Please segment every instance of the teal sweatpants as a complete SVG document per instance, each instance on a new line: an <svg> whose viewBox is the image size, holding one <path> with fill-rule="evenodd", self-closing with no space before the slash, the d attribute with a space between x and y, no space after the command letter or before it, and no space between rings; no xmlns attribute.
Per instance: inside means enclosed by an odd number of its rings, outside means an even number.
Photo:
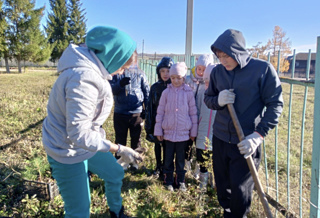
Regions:
<svg viewBox="0 0 320 218"><path fill-rule="evenodd" d="M53 177L57 182L60 192L64 202L65 217L68 218L74 217L89 218L90 214L90 206L91 200L88 174L88 170L97 175L105 181L105 193L110 210L118 214L122 206L122 199L121 194L122 180L124 177L124 169L116 162L116 158L109 152L105 153L101 152L97 152L92 158L76 164L63 164L56 161L49 156L48 157Z"/></svg>

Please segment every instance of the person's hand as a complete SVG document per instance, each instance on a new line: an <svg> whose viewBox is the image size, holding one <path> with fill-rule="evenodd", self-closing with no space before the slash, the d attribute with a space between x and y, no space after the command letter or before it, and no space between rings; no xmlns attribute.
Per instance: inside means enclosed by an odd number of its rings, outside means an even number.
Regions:
<svg viewBox="0 0 320 218"><path fill-rule="evenodd" d="M195 139L195 137L190 137L190 138L193 142Z"/></svg>
<svg viewBox="0 0 320 218"><path fill-rule="evenodd" d="M127 85L131 83L131 78L129 77L124 77L119 81L121 82L119 82L121 87L125 87L123 86Z"/></svg>
<svg viewBox="0 0 320 218"><path fill-rule="evenodd" d="M253 133L245 137L246 138L237 144L238 148L241 154L243 154L245 159L246 159L255 152L258 146L262 143L263 139L263 138L259 133L255 132L253 132Z"/></svg>
<svg viewBox="0 0 320 218"><path fill-rule="evenodd" d="M142 158L139 153L133 150L132 148L124 146L119 144L119 149L116 153L116 155L120 156L120 158L117 162L126 170L129 165L130 164L134 164L132 165L136 168L138 168L138 164L141 160L142 162Z"/></svg>
<svg viewBox="0 0 320 218"><path fill-rule="evenodd" d="M163 141L163 136L157 136L158 141Z"/></svg>
<svg viewBox="0 0 320 218"><path fill-rule="evenodd" d="M219 106L223 107L224 106L227 104L233 104L235 99L235 94L234 94L232 89L228 90L226 89L222 91L221 91L218 96L218 102Z"/></svg>

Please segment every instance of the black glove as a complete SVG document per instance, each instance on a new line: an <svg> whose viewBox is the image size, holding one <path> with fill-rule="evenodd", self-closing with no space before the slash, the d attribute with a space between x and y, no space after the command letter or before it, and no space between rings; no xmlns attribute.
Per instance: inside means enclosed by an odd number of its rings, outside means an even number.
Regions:
<svg viewBox="0 0 320 218"><path fill-rule="evenodd" d="M131 78L129 77L125 77L121 79L120 82L119 81L121 87L125 87L123 86L127 85L131 83Z"/></svg>

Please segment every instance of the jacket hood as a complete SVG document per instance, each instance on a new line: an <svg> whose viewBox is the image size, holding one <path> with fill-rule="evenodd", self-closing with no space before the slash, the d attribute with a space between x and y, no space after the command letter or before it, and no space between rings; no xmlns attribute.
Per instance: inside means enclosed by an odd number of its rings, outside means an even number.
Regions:
<svg viewBox="0 0 320 218"><path fill-rule="evenodd" d="M242 33L238 30L228 29L218 37L216 41L211 45L211 50L215 53L216 53L216 49L218 49L222 51L235 60L236 60L242 70L248 63L250 59L250 55L246 49L246 43Z"/></svg>
<svg viewBox="0 0 320 218"><path fill-rule="evenodd" d="M196 67L200 65L207 67L209 64L213 64L213 58L212 54L204 54L200 56L199 57L195 65Z"/></svg>
<svg viewBox="0 0 320 218"><path fill-rule="evenodd" d="M198 76L196 72L196 67L193 67L190 73L190 79L195 83L204 83L203 77Z"/></svg>
<svg viewBox="0 0 320 218"><path fill-rule="evenodd" d="M166 68L170 69L170 68L174 63L173 59L169 57L163 57L159 63L156 68L156 72L158 76L159 81L161 79L160 72L159 72L161 68Z"/></svg>
<svg viewBox="0 0 320 218"><path fill-rule="evenodd" d="M100 74L102 77L107 78L110 76L106 71L105 69L103 72L103 67L99 68L99 64L102 65L96 57L90 51L87 47L83 46L79 46L72 44L70 44L65 50L60 58L58 63L57 70L58 72L62 72L68 69L75 68L88 68L92 69Z"/></svg>

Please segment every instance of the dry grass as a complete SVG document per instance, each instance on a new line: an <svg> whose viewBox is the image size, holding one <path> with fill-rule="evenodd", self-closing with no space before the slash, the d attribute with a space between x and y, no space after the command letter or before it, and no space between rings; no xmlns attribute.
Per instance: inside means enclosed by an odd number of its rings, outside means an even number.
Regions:
<svg viewBox="0 0 320 218"><path fill-rule="evenodd" d="M22 179L26 179L45 182L51 182L52 178L41 141L41 124L46 114L46 105L49 93L53 84L57 77L53 71L34 71L29 70L24 74L0 74L0 143L1 147L0 160L0 216L23 217L54 217L63 215L63 204L60 195L50 202L24 195L21 185ZM139 217L222 217L222 212L216 198L215 190L209 189L208 194L201 194L196 181L192 179L191 175L187 174L188 193L184 194L177 192L171 193L165 190L160 181L152 177L151 173L155 163L154 158L153 145L146 141L143 134L142 146L148 149L146 158L140 169L135 174L127 172L124 179L123 192L124 204L127 212L131 215ZM301 127L304 87L294 86L291 121L290 152L290 211L296 213L299 217L299 183L300 161ZM277 164L278 168L278 199L283 206L287 207L287 179L288 111L290 86L283 83L285 106L278 128ZM311 155L312 149L313 111L313 88L309 88L306 115L304 144L303 175L303 216L308 216L309 212L310 180ZM94 175L91 183L92 195L91 217L104 217L108 216L102 181ZM268 193L276 199L275 147L273 130L266 139L268 182ZM256 193L253 197L252 211L248 217L263 217L263 208ZM112 115L104 125L109 139L114 140ZM266 191L265 164L263 159L259 173L261 181Z"/></svg>

